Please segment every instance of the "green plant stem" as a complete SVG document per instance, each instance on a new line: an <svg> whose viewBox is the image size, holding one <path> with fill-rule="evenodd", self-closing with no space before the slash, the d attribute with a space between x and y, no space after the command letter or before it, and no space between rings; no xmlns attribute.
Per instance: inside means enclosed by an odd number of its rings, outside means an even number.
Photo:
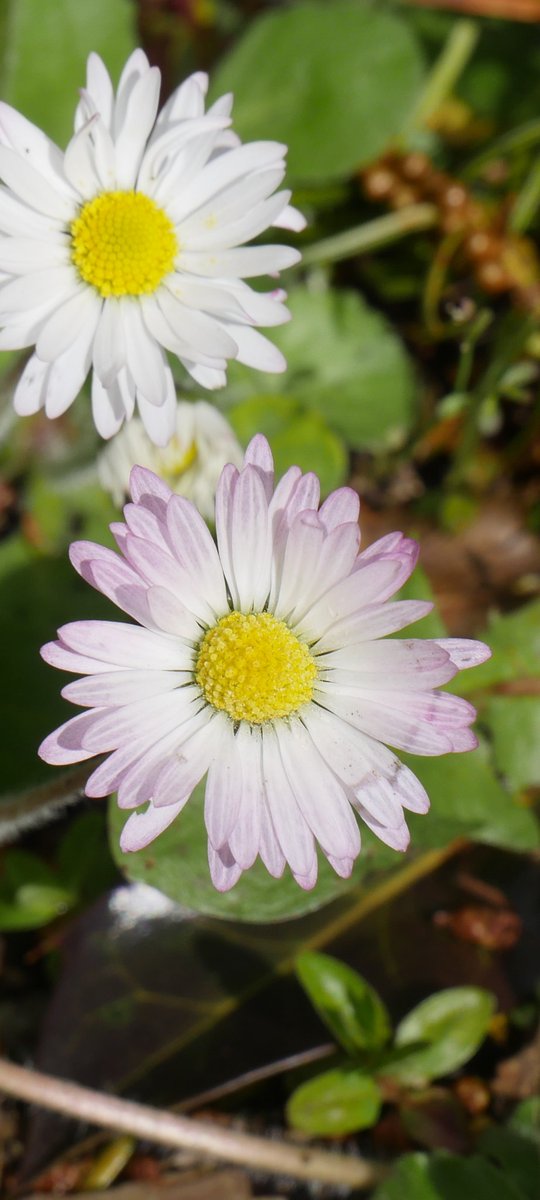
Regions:
<svg viewBox="0 0 540 1200"><path fill-rule="evenodd" d="M532 224L540 205L540 156L538 156L524 182L515 202L510 219L510 229L517 234L522 234Z"/></svg>
<svg viewBox="0 0 540 1200"><path fill-rule="evenodd" d="M436 224L438 214L434 205L424 203L409 206L398 211L378 218L315 243L307 247L303 253L303 265L309 267L338 261L385 246L411 233L433 228Z"/></svg>
<svg viewBox="0 0 540 1200"><path fill-rule="evenodd" d="M479 34L479 27L477 23L468 19L457 20L451 31L440 55L430 72L410 119L409 128L424 126L452 92L457 82L475 49Z"/></svg>
<svg viewBox="0 0 540 1200"><path fill-rule="evenodd" d="M485 165L491 160L512 152L530 147L540 140L540 118L536 118L509 131L493 141L487 149L468 162L461 172L463 178L467 180L475 178L482 170Z"/></svg>
<svg viewBox="0 0 540 1200"><path fill-rule="evenodd" d="M0 1092L92 1124L169 1147L188 1150L204 1157L234 1163L276 1174L352 1188L371 1188L383 1174L379 1166L362 1159L251 1135L118 1098L39 1072L18 1066L0 1057Z"/></svg>
<svg viewBox="0 0 540 1200"><path fill-rule="evenodd" d="M82 798L88 774L88 763L61 775L50 782L39 785L19 793L3 796L0 808L0 845L13 840L28 829L38 826L58 818L68 806L76 803Z"/></svg>
<svg viewBox="0 0 540 1200"><path fill-rule="evenodd" d="M494 316L490 310L483 309L476 316L462 341L460 348L460 358L457 370L454 391L460 393L467 391L471 377L477 343L489 326Z"/></svg>
<svg viewBox="0 0 540 1200"><path fill-rule="evenodd" d="M475 389L471 391L460 444L455 456L453 465L447 477L446 485L452 489L466 481L480 438L478 419L481 408L487 397L496 392L498 383L505 371L515 360L535 326L534 318L516 318L515 314L511 314L502 330L491 362Z"/></svg>

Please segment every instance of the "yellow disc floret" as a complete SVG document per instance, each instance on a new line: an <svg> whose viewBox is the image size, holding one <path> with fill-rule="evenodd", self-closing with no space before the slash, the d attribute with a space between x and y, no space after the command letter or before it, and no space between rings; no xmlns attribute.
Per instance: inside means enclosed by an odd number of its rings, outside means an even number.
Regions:
<svg viewBox="0 0 540 1200"><path fill-rule="evenodd" d="M259 724L277 718L288 716L311 699L317 672L315 662L307 646L299 640L286 624L267 612L244 614L234 610L208 630L201 643L194 675L206 699L213 707L224 711L234 720Z"/></svg>
<svg viewBox="0 0 540 1200"><path fill-rule="evenodd" d="M94 287L104 297L134 296L153 293L166 275L172 271L178 251L178 244L173 225L166 213L149 197L142 193L131 191L113 191L100 194L84 205L79 215L71 224L72 246L72 260L83 280Z"/></svg>

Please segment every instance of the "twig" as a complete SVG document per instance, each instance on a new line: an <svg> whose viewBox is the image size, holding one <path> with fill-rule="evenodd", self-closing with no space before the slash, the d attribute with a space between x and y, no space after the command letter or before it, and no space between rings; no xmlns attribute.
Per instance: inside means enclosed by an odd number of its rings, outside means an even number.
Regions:
<svg viewBox="0 0 540 1200"><path fill-rule="evenodd" d="M435 205L424 203L409 206L398 211L364 223L361 225L332 236L308 246L303 252L302 266L313 266L337 261L372 250L393 242L410 233L421 231L434 227L439 216Z"/></svg>
<svg viewBox="0 0 540 1200"><path fill-rule="evenodd" d="M0 845L13 840L26 830L56 819L62 815L66 807L76 803L82 798L88 773L88 763L66 773L50 782L35 786L27 790L4 797L0 813Z"/></svg>
<svg viewBox="0 0 540 1200"><path fill-rule="evenodd" d="M540 18L540 0L403 0L409 6L451 11L470 16L478 16L490 18L498 18L528 22L538 22Z"/></svg>
<svg viewBox="0 0 540 1200"><path fill-rule="evenodd" d="M378 1166L365 1160L241 1133L125 1100L13 1064L0 1057L0 1091L23 1100L83 1121L170 1147L188 1149L217 1160L232 1162L274 1174L357 1188L371 1188L383 1173Z"/></svg>
<svg viewBox="0 0 540 1200"><path fill-rule="evenodd" d="M205 1091L191 1096L173 1106L175 1112L187 1112L219 1101L226 1097L287 1072L307 1066L325 1059L336 1052L336 1045L332 1043L326 1043L248 1071L243 1074Z"/></svg>

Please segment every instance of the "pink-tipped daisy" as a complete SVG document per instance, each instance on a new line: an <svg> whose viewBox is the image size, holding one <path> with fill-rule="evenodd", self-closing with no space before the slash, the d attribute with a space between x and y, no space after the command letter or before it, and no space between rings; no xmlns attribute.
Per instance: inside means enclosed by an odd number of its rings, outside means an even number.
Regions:
<svg viewBox="0 0 540 1200"><path fill-rule="evenodd" d="M24 416L44 408L47 417L56 418L68 409L92 369L92 405L95 424L103 438L112 437L137 406L149 436L157 445L165 445L175 430L176 396L165 351L177 356L191 376L206 389L224 386L229 358L268 372L284 370L284 357L255 327L279 325L289 318L282 291L254 292L244 281L248 277L276 273L300 259L294 247L244 245L272 225L300 231L306 222L289 203L290 191L277 191L284 177L286 146L268 140L242 145L231 129L232 96L221 97L205 113L206 75L196 72L177 89L158 115L160 73L139 49L127 60L115 95L107 70L96 53L88 59L87 82L75 115L75 134L64 153L15 109L0 103L0 284L0 350L36 346L15 392L15 411Z"/></svg>
<svg viewBox="0 0 540 1200"><path fill-rule="evenodd" d="M49 664L84 676L63 689L64 697L91 710L69 720L43 742L39 753L50 764L65 764L108 754L88 778L86 793L96 798L117 790L119 807L133 810L120 837L124 852L144 848L173 822L206 774L205 811L211 875L216 888L227 891L259 855L270 873L279 878L287 862L300 887L312 889L317 879L317 842L338 874L347 877L360 850L359 816L388 846L404 851L410 839L403 810L425 813L430 802L420 782L384 743L425 756L472 750L478 742L469 727L476 713L466 700L437 690L461 669L484 661L491 652L480 642L458 639L384 640L431 610L428 602L390 600L414 569L417 544L400 533L390 534L359 554L358 497L350 488L338 489L320 507L318 478L292 466L274 489L273 464L267 440L259 434L248 447L242 470L228 464L221 474L216 497L217 548L196 508L146 468L132 469L131 502L124 509L125 523L112 526L121 554L84 541L71 546L71 560L82 576L131 616L138 624L92 621L69 623L41 653Z"/></svg>

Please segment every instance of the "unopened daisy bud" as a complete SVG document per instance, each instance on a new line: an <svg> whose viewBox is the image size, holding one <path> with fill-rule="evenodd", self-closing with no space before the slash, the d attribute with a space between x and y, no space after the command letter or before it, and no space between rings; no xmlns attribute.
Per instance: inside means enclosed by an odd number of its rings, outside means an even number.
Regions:
<svg viewBox="0 0 540 1200"><path fill-rule="evenodd" d="M129 496L129 484L131 469L136 464L151 469L169 485L172 491L193 501L206 520L213 520L216 488L222 470L228 462L240 467L243 457L240 445L228 421L215 407L205 401L193 402L179 401L176 408L176 425L173 435L166 448L157 448L149 438L140 419L135 416L109 443L98 457L98 474L103 488L110 493L114 502L120 507Z"/></svg>
<svg viewBox="0 0 540 1200"><path fill-rule="evenodd" d="M472 750L478 742L469 727L476 712L465 699L437 690L462 669L484 661L491 652L483 643L458 639L385 639L426 614L429 602L390 600L412 573L417 557L417 544L400 533L390 534L359 553L358 496L348 487L333 492L320 507L317 477L292 466L274 489L273 461L266 439L259 435L249 444L241 471L229 464L222 472L216 495L216 545L193 503L177 495L152 472L137 465L131 473L131 501L124 509L125 523L112 526L121 554L84 541L71 546L72 563L82 576L140 624L84 620L63 626L41 653L49 664L83 676L65 688L62 695L87 709L52 733L39 748L42 759L58 766L107 754L90 776L85 791L94 798L117 790L120 809L133 810L122 831L121 849L134 852L148 845L178 817L196 785L206 776L205 815L211 876L217 889L228 890L259 856L275 878L288 865L301 888L312 889L317 879L317 843L339 876L347 877L360 850L359 816L389 847L404 851L410 841L404 812L426 813L430 802L420 782L387 746L427 756Z"/></svg>
<svg viewBox="0 0 540 1200"><path fill-rule="evenodd" d="M0 252L0 350L35 346L15 393L15 410L25 416L44 408L47 417L58 417L69 408L92 370L92 409L97 430L106 439L115 434L137 405L148 436L159 446L166 445L175 428L176 395L165 351L176 355L190 375L204 388L223 387L230 358L270 373L285 368L283 356L255 327L281 325L289 316L279 289L261 295L243 281L253 276L276 273L300 260L298 251L286 245L245 246L272 225L301 231L305 220L289 203L290 191L277 191L284 177L286 146L267 140L242 145L231 129L232 96L223 96L205 112L206 74L196 72L177 89L158 115L160 73L139 49L127 60L115 95L104 62L94 53L88 60L87 82L75 115L75 134L64 153L11 106L0 103Z"/></svg>

